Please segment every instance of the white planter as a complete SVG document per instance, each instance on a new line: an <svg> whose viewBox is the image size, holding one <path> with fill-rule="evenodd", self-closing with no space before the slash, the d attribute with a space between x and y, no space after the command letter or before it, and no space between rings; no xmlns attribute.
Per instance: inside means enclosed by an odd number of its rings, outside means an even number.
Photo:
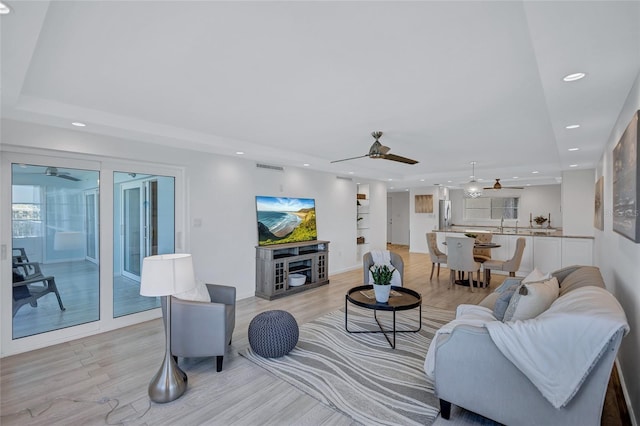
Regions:
<svg viewBox="0 0 640 426"><path fill-rule="evenodd" d="M383 285L373 284L376 300L379 303L387 303L389 298L391 287L391 285Z"/></svg>

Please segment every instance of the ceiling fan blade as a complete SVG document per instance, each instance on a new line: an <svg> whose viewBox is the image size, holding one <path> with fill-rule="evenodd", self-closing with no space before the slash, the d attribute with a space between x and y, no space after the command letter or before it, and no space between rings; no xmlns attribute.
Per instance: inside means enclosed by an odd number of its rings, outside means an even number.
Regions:
<svg viewBox="0 0 640 426"><path fill-rule="evenodd" d="M386 146L382 145L379 148L379 150L380 154L385 155L390 151L390 148Z"/></svg>
<svg viewBox="0 0 640 426"><path fill-rule="evenodd" d="M337 160L332 161L329 163L334 163L346 161L356 159L367 157L369 156L369 154L365 154L365 155L354 157Z"/></svg>
<svg viewBox="0 0 640 426"><path fill-rule="evenodd" d="M53 175L56 177L69 180L71 181L75 181L76 182L82 180L80 179L67 174L56 174L58 175Z"/></svg>
<svg viewBox="0 0 640 426"><path fill-rule="evenodd" d="M379 157L388 160L395 161L407 164L411 164L411 165L419 163L417 162L419 161L408 158L400 156L393 154L383 154L383 155Z"/></svg>
<svg viewBox="0 0 640 426"><path fill-rule="evenodd" d="M495 186L491 186L489 187L485 187L482 189L486 190L490 190L499 191L502 189L516 189L521 190L525 188L523 187L505 186L501 186L499 189L494 187Z"/></svg>

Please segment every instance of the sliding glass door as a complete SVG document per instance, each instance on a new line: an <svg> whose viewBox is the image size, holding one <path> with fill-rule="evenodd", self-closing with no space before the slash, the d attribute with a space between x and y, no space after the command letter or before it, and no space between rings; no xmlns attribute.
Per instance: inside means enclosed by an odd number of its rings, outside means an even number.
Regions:
<svg viewBox="0 0 640 426"><path fill-rule="evenodd" d="M117 317L158 307L160 299L139 296L139 286L142 270L142 261L144 257L159 254L173 253L175 248L174 238L175 222L174 212L175 208L175 181L173 177L144 174L132 172L114 172L114 284L113 315Z"/></svg>
<svg viewBox="0 0 640 426"><path fill-rule="evenodd" d="M99 171L59 167L54 163L43 165L20 164L12 164L12 248L12 337L16 339L99 320L100 287L98 266L95 260L99 258L97 228L99 224L97 198L89 199L86 194L91 193L96 194L99 178Z"/></svg>

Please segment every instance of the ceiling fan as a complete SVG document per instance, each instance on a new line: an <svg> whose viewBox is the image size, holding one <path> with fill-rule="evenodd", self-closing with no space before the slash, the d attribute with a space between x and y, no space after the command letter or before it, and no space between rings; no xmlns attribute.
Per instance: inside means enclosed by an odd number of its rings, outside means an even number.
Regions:
<svg viewBox="0 0 640 426"><path fill-rule="evenodd" d="M331 161L333 163L345 161L367 157L375 159L384 159L388 160L395 161L407 164L415 164L419 161L393 154L389 154L390 148L381 144L378 139L384 134L380 131L376 131L371 133L375 141L370 148L368 153L360 156Z"/></svg>
<svg viewBox="0 0 640 426"><path fill-rule="evenodd" d="M59 172L57 168L55 167L47 167L44 173L47 176L51 176L69 180L72 181L80 181L81 179L72 176L67 172Z"/></svg>
<svg viewBox="0 0 640 426"><path fill-rule="evenodd" d="M493 186L484 188L485 190L489 190L494 189L494 190L507 189L524 189L524 187L515 187L511 186L507 187L503 187L501 183L500 184L500 179L496 178L495 180L496 180Z"/></svg>

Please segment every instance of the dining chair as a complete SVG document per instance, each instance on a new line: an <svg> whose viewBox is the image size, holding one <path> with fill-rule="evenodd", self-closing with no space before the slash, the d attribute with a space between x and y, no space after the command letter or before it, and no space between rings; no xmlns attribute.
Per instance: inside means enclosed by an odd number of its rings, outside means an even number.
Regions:
<svg viewBox="0 0 640 426"><path fill-rule="evenodd" d="M526 245L526 241L524 237L519 237L516 241L516 246L513 257L507 260L493 260L495 259L488 260L483 263L484 273L484 286L488 287L490 283L490 278L491 270L495 270L509 272L509 277L515 277L515 273L519 270L524 251Z"/></svg>
<svg viewBox="0 0 640 426"><path fill-rule="evenodd" d="M474 260L473 251L475 239L466 237L452 237L446 236L447 250L447 263L450 270L450 282L449 289L454 284L455 274L456 271L469 274L469 287L471 292L473 292L473 274L476 273L476 277L478 282L480 281L480 276L478 272L480 268L480 264Z"/></svg>
<svg viewBox="0 0 640 426"><path fill-rule="evenodd" d="M437 245L437 236L435 232L426 233L427 244L431 261L432 263L432 267L430 277L430 281L433 277L435 266L437 263L437 275L439 278L440 271L440 267L441 263L447 263L447 255L441 251L439 249Z"/></svg>
<svg viewBox="0 0 640 426"><path fill-rule="evenodd" d="M487 248L481 248L475 247L473 251L474 256L474 260L481 263L491 259L491 249ZM480 244L484 244L491 243L493 234L490 232L478 232L475 239L476 243Z"/></svg>

